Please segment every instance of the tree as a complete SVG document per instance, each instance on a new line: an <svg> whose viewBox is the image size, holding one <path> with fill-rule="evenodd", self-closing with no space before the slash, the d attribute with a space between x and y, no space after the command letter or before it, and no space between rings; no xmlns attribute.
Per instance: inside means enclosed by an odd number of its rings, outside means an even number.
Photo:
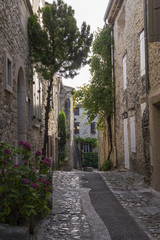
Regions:
<svg viewBox="0 0 160 240"><path fill-rule="evenodd" d="M87 85L84 85L76 91L74 95L77 102L81 104L87 112L88 120L91 123L98 114L99 116L99 127L103 126L105 121L107 121L109 129L109 135L110 139L111 149L107 158L108 160L112 151L112 137L111 122L111 118L113 114L114 106L114 90L112 74L112 70L111 51L112 44L111 29L108 27L106 27L96 33L94 42L93 43L93 56L91 57L90 70L92 76L91 83Z"/></svg>
<svg viewBox="0 0 160 240"><path fill-rule="evenodd" d="M48 123L50 106L51 90L53 86L53 78L55 74L57 74L66 78L68 77L72 78L78 74L77 70L88 63L88 55L92 41L93 36L90 32L90 27L84 22L82 23L81 30L78 29L76 21L74 17L74 11L71 6L69 6L61 0L57 0L57 2L53 1L53 4L47 6L40 10L39 15L34 14L29 18L28 23L28 27L29 43L31 60L37 72L38 72L43 76L45 80L49 80L47 103L45 115L45 128L43 150L43 155L47 154L46 153L46 147L48 140ZM42 27L40 22L42 21Z"/></svg>
<svg viewBox="0 0 160 240"><path fill-rule="evenodd" d="M58 122L58 135L59 139L58 146L58 164L59 166L64 163L66 155L66 147L67 139L66 122L66 117L64 112L63 109L60 113L59 111Z"/></svg>

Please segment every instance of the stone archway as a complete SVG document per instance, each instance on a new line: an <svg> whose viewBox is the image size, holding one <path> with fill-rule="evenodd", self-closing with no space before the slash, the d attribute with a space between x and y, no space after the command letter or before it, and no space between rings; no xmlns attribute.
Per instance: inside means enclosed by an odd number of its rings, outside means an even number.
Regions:
<svg viewBox="0 0 160 240"><path fill-rule="evenodd" d="M26 91L24 77L24 72L21 66L18 73L17 86L17 137L18 141L26 141L26 98L25 100L26 93L25 95Z"/></svg>

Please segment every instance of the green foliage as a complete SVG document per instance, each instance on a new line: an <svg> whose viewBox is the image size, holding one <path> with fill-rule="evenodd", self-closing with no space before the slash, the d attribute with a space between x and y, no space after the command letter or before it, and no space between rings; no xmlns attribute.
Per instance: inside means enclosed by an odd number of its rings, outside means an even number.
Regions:
<svg viewBox="0 0 160 240"><path fill-rule="evenodd" d="M45 125L43 149L43 155L46 155L46 149L48 138L48 123L50 108L50 101L51 93L53 85L53 78L55 74L57 74L66 78L68 77L72 78L78 74L77 70L89 63L88 62L88 55L90 48L92 42L93 36L90 32L90 26L83 22L80 30L78 29L75 17L74 16L74 11L71 6L69 6L61 0L58 0L40 10L38 15L35 14L29 17L28 22L28 30L30 53L31 60L36 71L40 73L44 78L45 80L49 80L47 102L46 110L45 115Z"/></svg>
<svg viewBox="0 0 160 240"><path fill-rule="evenodd" d="M88 63L87 57L89 52L93 37L90 33L90 26L83 22L80 30L78 29L75 17L74 16L74 11L71 6L69 6L61 0L56 1L40 10L39 15L35 14L29 17L28 24L28 30L30 51L30 55L33 62L36 68L36 70L40 72L45 79L50 79L56 73L64 77L69 77L73 78L77 74L76 70ZM40 24L41 20L40 19L42 16L43 28Z"/></svg>
<svg viewBox="0 0 160 240"><path fill-rule="evenodd" d="M89 167L98 168L98 153L96 152L85 152L87 153L83 153L83 158L84 156L82 166L85 167Z"/></svg>
<svg viewBox="0 0 160 240"><path fill-rule="evenodd" d="M91 122L99 114L99 121L103 126L104 120L113 115L114 101L114 96L113 91L114 89L112 75L111 49L112 43L111 33L111 29L108 27L98 31L95 37L93 44L93 56L91 57L90 70L92 76L91 83L87 85L84 85L76 91L74 95L77 102L82 105L86 111L88 116L88 121Z"/></svg>
<svg viewBox="0 0 160 240"><path fill-rule="evenodd" d="M63 166L65 161L66 155L66 147L67 139L66 122L66 117L64 112L63 109L60 113L59 111L58 122L58 135L59 139L58 146L58 160L61 167L62 164Z"/></svg>
<svg viewBox="0 0 160 240"><path fill-rule="evenodd" d="M76 137L75 140L77 143L89 143L92 147L93 148L97 147L98 140L95 138L89 138L91 137L86 138Z"/></svg>
<svg viewBox="0 0 160 240"><path fill-rule="evenodd" d="M52 189L51 186L51 178L49 172L51 164L49 158L43 158L41 152L32 153L30 144L20 141L17 148L11 146L5 143L0 143L0 208L0 222L7 223L14 225L18 225L26 222L30 222L34 216L44 216L51 211L48 207L49 197ZM14 164L15 158L21 155L21 160L20 164Z"/></svg>
<svg viewBox="0 0 160 240"><path fill-rule="evenodd" d="M103 162L101 169L103 170L101 171L107 171L111 170L111 169L113 166L113 164L111 160L110 159L105 161L104 160L104 164Z"/></svg>

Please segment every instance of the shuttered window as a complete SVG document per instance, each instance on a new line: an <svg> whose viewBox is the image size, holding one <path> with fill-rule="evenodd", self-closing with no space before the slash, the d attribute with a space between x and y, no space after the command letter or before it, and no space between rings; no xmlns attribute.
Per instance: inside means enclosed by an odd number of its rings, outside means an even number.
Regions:
<svg viewBox="0 0 160 240"><path fill-rule="evenodd" d="M96 132L96 124L97 123L93 122L91 124L91 134L95 134Z"/></svg>
<svg viewBox="0 0 160 240"><path fill-rule="evenodd" d="M34 74L33 94L33 117L36 123L41 122L42 118L42 84L38 77L38 75L36 71Z"/></svg>
<svg viewBox="0 0 160 240"><path fill-rule="evenodd" d="M133 116L131 117L130 118L130 136L131 140L130 138L131 142L131 152L137 153L136 152L136 138L135 123L135 117Z"/></svg>
<svg viewBox="0 0 160 240"><path fill-rule="evenodd" d="M123 84L125 90L127 86L127 77L126 64L126 53L123 58Z"/></svg>
<svg viewBox="0 0 160 240"><path fill-rule="evenodd" d="M141 76L144 76L145 74L145 44L144 33L144 29L140 34L140 72Z"/></svg>
<svg viewBox="0 0 160 240"><path fill-rule="evenodd" d="M149 29L148 27L149 33L149 41L152 42L160 41L160 0L148 0L148 11L149 17L148 15L149 21Z"/></svg>

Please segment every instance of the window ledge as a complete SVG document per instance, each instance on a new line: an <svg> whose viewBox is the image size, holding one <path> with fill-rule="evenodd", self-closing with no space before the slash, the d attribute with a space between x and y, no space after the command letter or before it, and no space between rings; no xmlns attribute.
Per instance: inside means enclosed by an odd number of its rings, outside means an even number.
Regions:
<svg viewBox="0 0 160 240"><path fill-rule="evenodd" d="M5 89L7 91L11 93L13 93L13 89L10 85L6 84Z"/></svg>

